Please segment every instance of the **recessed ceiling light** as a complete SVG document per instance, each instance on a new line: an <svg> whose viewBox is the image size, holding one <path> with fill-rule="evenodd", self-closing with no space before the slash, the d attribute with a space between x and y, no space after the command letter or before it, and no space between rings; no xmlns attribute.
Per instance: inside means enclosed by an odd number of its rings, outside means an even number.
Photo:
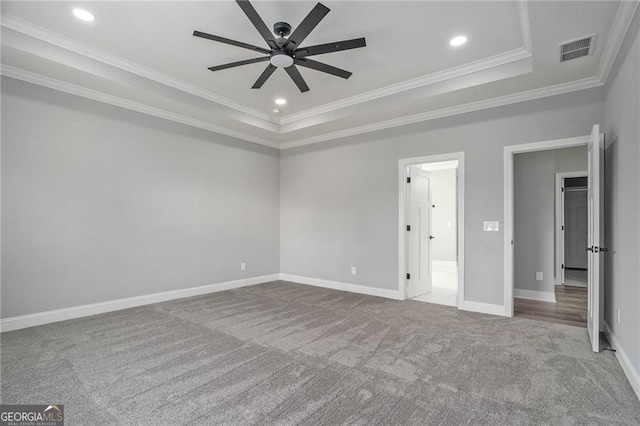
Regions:
<svg viewBox="0 0 640 426"><path fill-rule="evenodd" d="M90 22L95 20L93 19L95 19L93 14L83 9L75 8L77 9L73 9L73 14L79 19Z"/></svg>
<svg viewBox="0 0 640 426"><path fill-rule="evenodd" d="M283 98L279 98L275 100L275 103L278 105L285 105L287 101Z"/></svg>
<svg viewBox="0 0 640 426"><path fill-rule="evenodd" d="M450 45L453 46L460 46L466 43L467 39L467 37L465 36L456 36L450 40Z"/></svg>

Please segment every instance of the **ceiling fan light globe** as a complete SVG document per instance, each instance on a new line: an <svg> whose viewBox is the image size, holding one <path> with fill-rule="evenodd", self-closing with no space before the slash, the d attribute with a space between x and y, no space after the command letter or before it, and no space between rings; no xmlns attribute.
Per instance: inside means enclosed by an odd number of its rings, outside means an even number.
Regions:
<svg viewBox="0 0 640 426"><path fill-rule="evenodd" d="M285 68L289 67L294 64L292 63L294 62L292 57L284 53L275 53L277 54L273 54L270 58L270 62L273 66Z"/></svg>

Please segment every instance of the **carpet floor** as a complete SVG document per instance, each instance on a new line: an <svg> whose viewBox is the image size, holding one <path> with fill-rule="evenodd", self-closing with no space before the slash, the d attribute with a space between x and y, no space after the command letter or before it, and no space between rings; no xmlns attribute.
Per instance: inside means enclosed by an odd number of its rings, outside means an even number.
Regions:
<svg viewBox="0 0 640 426"><path fill-rule="evenodd" d="M419 425L640 424L640 404L612 352L591 353L585 328L465 312L449 307L411 301L397 301L289 283L281 281L141 307L5 333L1 337L1 401L5 404L64 404L67 425L294 424Z"/></svg>

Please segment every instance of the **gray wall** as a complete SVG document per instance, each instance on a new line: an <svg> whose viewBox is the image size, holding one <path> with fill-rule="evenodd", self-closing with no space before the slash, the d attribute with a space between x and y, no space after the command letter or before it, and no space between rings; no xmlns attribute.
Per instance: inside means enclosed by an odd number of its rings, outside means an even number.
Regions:
<svg viewBox="0 0 640 426"><path fill-rule="evenodd" d="M640 87L639 79L640 71L640 12L637 12L606 85L605 118L606 203L607 207L605 218L605 234L606 244L610 250L605 256L605 318L633 363L637 372L640 372L640 190ZM621 323L617 324L615 318L617 309L621 309Z"/></svg>
<svg viewBox="0 0 640 426"><path fill-rule="evenodd" d="M554 293L555 283L555 174L561 172L586 171L588 167L587 147L578 147L518 154L514 155L514 288L519 289ZM536 272L543 272L543 281L536 281Z"/></svg>
<svg viewBox="0 0 640 426"><path fill-rule="evenodd" d="M2 78L2 318L275 273L279 270L279 153L275 150L221 136L9 79ZM240 262L247 262L247 271L240 272Z"/></svg>
<svg viewBox="0 0 640 426"><path fill-rule="evenodd" d="M435 170L429 172L432 192L432 202L436 206L432 211L432 233L435 237L431 244L432 254L432 260L453 262L457 261L457 247L456 224L457 219L456 210L457 197L456 178L456 169Z"/></svg>
<svg viewBox="0 0 640 426"><path fill-rule="evenodd" d="M599 88L529 102L436 120L395 129L283 151L281 155L281 272L298 275L393 290L398 289L398 159L464 151L466 165L465 176L466 300L503 305L503 146L590 134L593 124L603 121L603 89ZM484 220L497 220L501 222L500 232L482 232ZM350 266L358 266L358 276L350 275Z"/></svg>

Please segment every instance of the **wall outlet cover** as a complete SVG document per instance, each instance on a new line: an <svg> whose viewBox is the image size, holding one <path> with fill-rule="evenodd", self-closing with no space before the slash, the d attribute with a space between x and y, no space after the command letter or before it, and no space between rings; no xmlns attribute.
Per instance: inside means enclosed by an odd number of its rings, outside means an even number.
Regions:
<svg viewBox="0 0 640 426"><path fill-rule="evenodd" d="M246 265L245 263L241 263L240 267L241 271L245 271L246 269Z"/></svg>
<svg viewBox="0 0 640 426"><path fill-rule="evenodd" d="M543 273L541 272L536 272L536 280L539 281L543 281Z"/></svg>
<svg viewBox="0 0 640 426"><path fill-rule="evenodd" d="M352 275L356 275L357 271L356 267L351 267L351 273Z"/></svg>

